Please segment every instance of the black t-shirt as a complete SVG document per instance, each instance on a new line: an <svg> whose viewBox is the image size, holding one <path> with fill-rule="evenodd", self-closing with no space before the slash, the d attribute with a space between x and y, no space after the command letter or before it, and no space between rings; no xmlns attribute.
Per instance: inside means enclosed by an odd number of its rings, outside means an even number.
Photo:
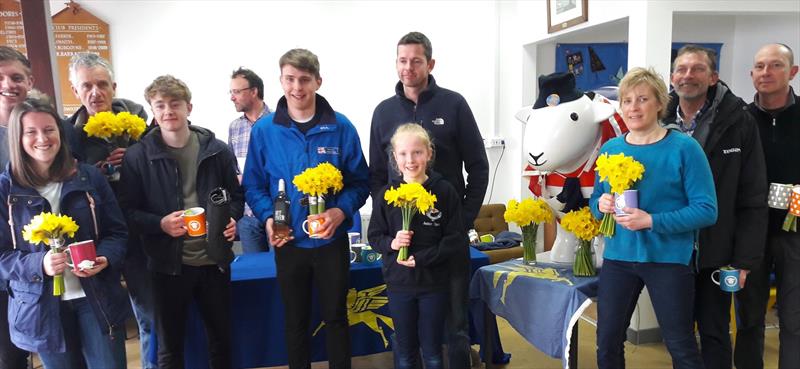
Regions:
<svg viewBox="0 0 800 369"><path fill-rule="evenodd" d="M318 108L314 116L309 121L304 123L300 123L292 119L292 123L305 135L311 129L319 124L321 119L321 112Z"/></svg>

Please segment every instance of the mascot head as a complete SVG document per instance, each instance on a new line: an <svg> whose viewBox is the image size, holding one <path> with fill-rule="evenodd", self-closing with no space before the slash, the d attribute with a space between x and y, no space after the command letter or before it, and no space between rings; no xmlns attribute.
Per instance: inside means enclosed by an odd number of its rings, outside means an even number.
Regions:
<svg viewBox="0 0 800 369"><path fill-rule="evenodd" d="M574 75L570 73L556 73L539 77L539 95L534 105L523 108L516 113L516 118L526 124L523 143L523 152L530 166L542 172L550 172L571 173L584 165L591 155L601 137L601 123L616 113L613 105L596 101L592 92L585 94L576 88Z"/></svg>

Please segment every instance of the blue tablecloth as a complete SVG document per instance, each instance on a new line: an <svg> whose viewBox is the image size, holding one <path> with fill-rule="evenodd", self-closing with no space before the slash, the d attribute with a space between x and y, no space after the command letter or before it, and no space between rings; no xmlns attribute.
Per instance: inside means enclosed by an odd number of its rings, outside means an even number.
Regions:
<svg viewBox="0 0 800 369"><path fill-rule="evenodd" d="M482 267L475 273L471 282L470 294L473 299L482 299L493 313L504 318L529 342L541 351L554 358L562 358L566 368L569 352L569 342L573 326L583 312L591 303L590 298L597 296L597 277L574 277L571 266L567 266L540 262L535 266L523 265L518 259Z"/></svg>
<svg viewBox="0 0 800 369"><path fill-rule="evenodd" d="M232 265L232 344L233 368L243 368L285 365L287 361L287 350L284 338L283 309L276 277L274 252L240 255ZM348 298L348 309L351 333L351 347L353 357L391 350L390 338L393 328L379 262L370 264L358 263L351 264L350 287ZM185 367L195 369L208 368L208 358L205 335L199 315L193 307L188 317L185 353ZM311 329L315 332L312 341L312 361L326 361L324 337L325 329L321 325L317 305L313 304ZM470 247L472 271L488 264L488 256Z"/></svg>

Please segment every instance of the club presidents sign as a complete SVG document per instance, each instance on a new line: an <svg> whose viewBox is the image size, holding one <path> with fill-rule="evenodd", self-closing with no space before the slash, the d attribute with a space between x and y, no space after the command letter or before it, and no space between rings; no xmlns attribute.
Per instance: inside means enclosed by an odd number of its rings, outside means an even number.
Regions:
<svg viewBox="0 0 800 369"><path fill-rule="evenodd" d="M107 60L111 60L109 32L109 25L93 15L74 2L70 2L67 7L56 14L52 18L56 58L60 75L60 88L62 99L63 111L65 115L72 115L81 105L80 101L73 94L68 77L69 73L68 69L70 58L77 53L86 52L98 54Z"/></svg>

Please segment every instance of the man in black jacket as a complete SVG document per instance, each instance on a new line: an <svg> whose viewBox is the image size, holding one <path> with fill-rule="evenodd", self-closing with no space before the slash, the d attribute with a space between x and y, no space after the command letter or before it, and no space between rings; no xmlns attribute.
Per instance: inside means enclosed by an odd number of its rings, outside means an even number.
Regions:
<svg viewBox="0 0 800 369"><path fill-rule="evenodd" d="M79 53L72 56L69 66L69 79L73 93L81 102L81 106L67 121L77 142L75 156L86 163L98 166L106 174L112 188L119 199L119 168L127 147L114 148L106 141L97 137L89 137L83 129L89 118L100 112L120 113L124 111L140 117L146 121L148 117L142 106L128 99L115 98L116 86L113 69L110 62L96 54L88 53ZM153 317L152 286L146 270L146 262L139 235L132 232L129 235L125 260L123 267L123 274L139 330L140 348L142 353L150 351L152 330L154 325ZM146 355L141 355L142 369L156 369L156 364L149 361Z"/></svg>
<svg viewBox="0 0 800 369"><path fill-rule="evenodd" d="M183 348L186 318L190 301L196 302L207 333L211 368L229 368L231 363L230 300L230 264L233 259L231 244L235 236L236 226L234 219L241 218L243 210L243 194L237 178L235 157L225 143L215 138L211 130L189 125L188 116L192 109L190 91L183 82L171 76L160 76L144 91L159 124L137 144L129 148L124 158L122 169L121 207L125 210L131 228L142 236L144 249L153 280L153 292L158 340L158 368L183 368ZM185 209L201 207L210 215L209 193L219 187L226 189L230 194L230 217L223 233L225 240L219 240L219 234L189 237L183 217ZM208 232L217 225L209 216Z"/></svg>
<svg viewBox="0 0 800 369"><path fill-rule="evenodd" d="M384 201L376 198L382 188L393 180L401 178L399 174L389 169L389 157L390 140L397 127L405 123L417 123L426 128L433 139L435 154L433 170L439 173L455 188L458 195L462 199L464 228L471 228L483 201L488 182L488 162L481 135L471 110L465 99L458 93L438 86L430 73L434 66L431 42L423 33L411 32L400 39L397 46L396 68L400 80L395 87L395 95L381 102L375 109L371 125L370 142L370 190L374 201ZM468 310L469 253L467 248L452 257L449 264L451 304L448 326L449 359L451 368L470 368ZM464 169L467 173L466 184L463 175Z"/></svg>
<svg viewBox="0 0 800 369"><path fill-rule="evenodd" d="M764 334L764 317L770 289L770 274L774 269L776 277L779 325L780 329L779 368L800 368L800 233L782 230L782 224L787 214L787 209L771 208L769 212L769 227L764 262L751 273L749 281L750 290L740 296L740 301L745 300L754 307L749 315L741 314L741 320L757 322L750 329L737 331L737 347L735 359L738 368L763 368ZM796 161L800 155L800 97L795 94L788 82L799 72L791 49L784 44L769 44L762 47L755 55L751 76L757 93L748 109L756 119L766 158L768 183L800 185L800 166Z"/></svg>
<svg viewBox="0 0 800 369"><path fill-rule="evenodd" d="M719 81L716 66L716 55L712 50L694 45L686 45L680 49L674 62L671 80L674 91L665 123L677 125L680 130L696 139L705 151L713 174L719 209L717 224L701 230L699 237L699 258L695 289L695 317L700 335L703 359L706 369L732 367L732 354L729 330L731 296L711 281L711 273L721 267L729 265L740 270L740 287L747 289L745 282L749 272L758 266L762 259L766 232L767 209L766 205L767 189L764 156L755 122L747 112L745 103L731 92L725 83ZM744 321L742 327L748 327Z"/></svg>

